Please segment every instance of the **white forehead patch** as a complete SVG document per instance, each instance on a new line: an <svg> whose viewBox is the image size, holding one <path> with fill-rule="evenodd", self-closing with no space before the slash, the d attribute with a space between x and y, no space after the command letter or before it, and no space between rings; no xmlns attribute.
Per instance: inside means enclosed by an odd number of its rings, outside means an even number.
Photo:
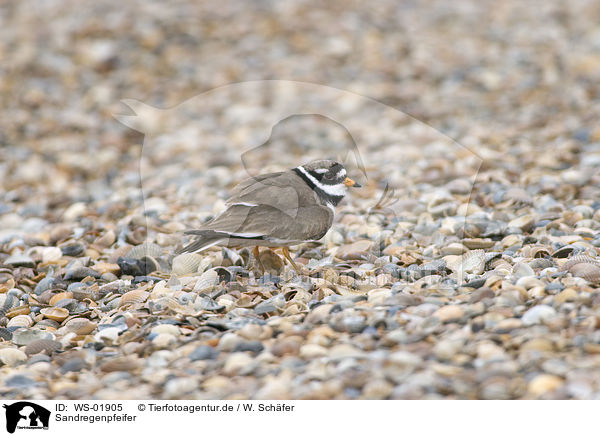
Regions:
<svg viewBox="0 0 600 436"><path fill-rule="evenodd" d="M345 178L347 173L345 169L342 168L337 174L336 178L338 179Z"/></svg>

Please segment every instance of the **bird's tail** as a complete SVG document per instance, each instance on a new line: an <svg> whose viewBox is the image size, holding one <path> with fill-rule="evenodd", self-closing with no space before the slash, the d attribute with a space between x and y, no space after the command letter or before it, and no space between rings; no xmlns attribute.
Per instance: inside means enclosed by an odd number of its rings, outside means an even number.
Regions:
<svg viewBox="0 0 600 436"><path fill-rule="evenodd" d="M199 237L191 242L191 243L176 251L175 254L179 254L187 252L198 252L202 251L227 239L229 235L211 230L191 230L186 232L183 234L195 235Z"/></svg>

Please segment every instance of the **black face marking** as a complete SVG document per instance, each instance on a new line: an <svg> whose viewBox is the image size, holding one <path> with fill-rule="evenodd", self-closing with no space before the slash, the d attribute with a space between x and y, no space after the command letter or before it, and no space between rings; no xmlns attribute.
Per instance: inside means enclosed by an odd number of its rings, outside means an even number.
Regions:
<svg viewBox="0 0 600 436"><path fill-rule="evenodd" d="M308 171L310 175L323 184L332 185L343 183L345 177L338 177L339 172L345 168L341 164L335 163L328 168L326 172L312 170Z"/></svg>
<svg viewBox="0 0 600 436"><path fill-rule="evenodd" d="M320 200L324 204L332 204L333 206L337 206L344 196L342 195L331 195L327 193L323 190L314 184L312 180L309 178L297 168L294 168L293 171L304 180L311 189L316 192ZM308 173L316 178L313 174L313 170Z"/></svg>

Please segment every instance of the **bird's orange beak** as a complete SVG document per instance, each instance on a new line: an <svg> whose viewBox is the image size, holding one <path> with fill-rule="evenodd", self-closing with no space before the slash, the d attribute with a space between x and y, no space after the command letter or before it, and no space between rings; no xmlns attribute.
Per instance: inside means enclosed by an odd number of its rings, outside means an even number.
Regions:
<svg viewBox="0 0 600 436"><path fill-rule="evenodd" d="M349 187L360 187L362 186L351 179L347 177L344 181L343 184Z"/></svg>

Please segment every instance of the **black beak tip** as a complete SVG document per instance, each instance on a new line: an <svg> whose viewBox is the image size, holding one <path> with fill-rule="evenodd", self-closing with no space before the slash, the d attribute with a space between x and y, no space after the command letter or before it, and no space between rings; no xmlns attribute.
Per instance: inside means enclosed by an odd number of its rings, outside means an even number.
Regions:
<svg viewBox="0 0 600 436"><path fill-rule="evenodd" d="M361 188L363 186L360 184L355 182L353 186L353 187L357 188Z"/></svg>

